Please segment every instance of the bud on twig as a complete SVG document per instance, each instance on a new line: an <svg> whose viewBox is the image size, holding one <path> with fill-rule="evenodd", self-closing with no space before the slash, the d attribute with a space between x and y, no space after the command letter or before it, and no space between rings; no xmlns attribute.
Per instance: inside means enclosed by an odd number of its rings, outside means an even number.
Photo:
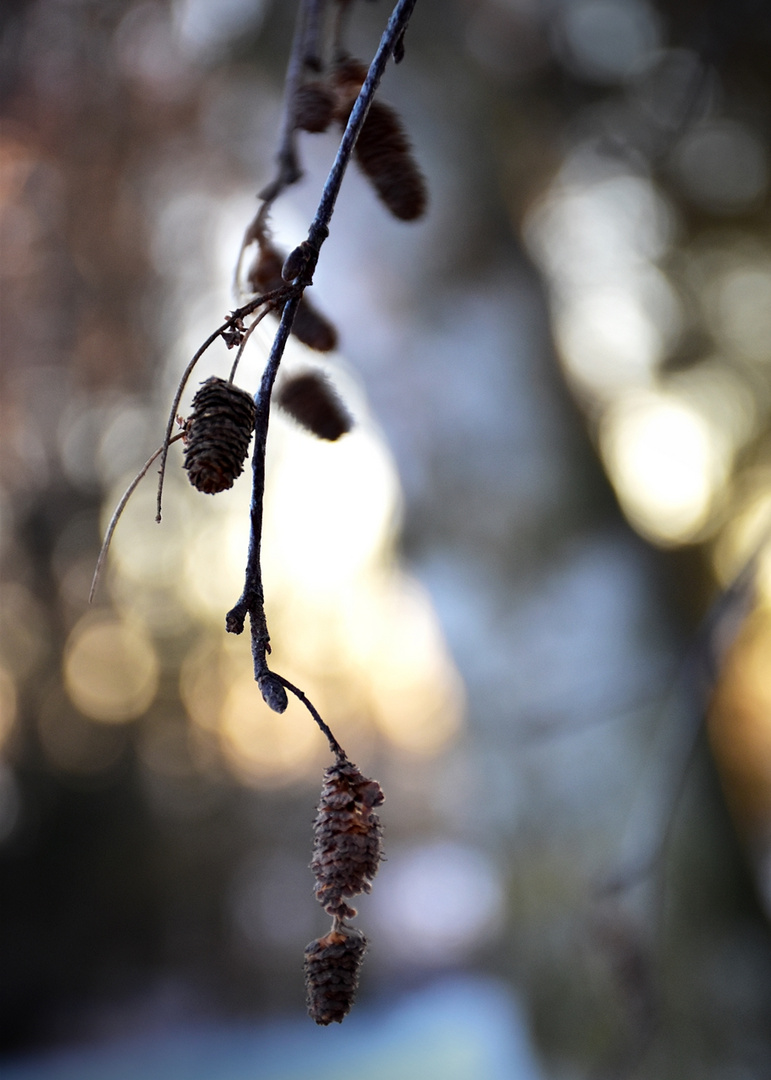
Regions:
<svg viewBox="0 0 771 1080"><path fill-rule="evenodd" d="M299 303L291 329L291 333L309 347L322 352L332 351L337 345L337 332L333 325L313 307L304 295ZM266 238L261 238L259 252L248 273L248 281L251 288L258 293L267 293L284 287L286 283L282 273L284 261L279 251Z"/></svg>

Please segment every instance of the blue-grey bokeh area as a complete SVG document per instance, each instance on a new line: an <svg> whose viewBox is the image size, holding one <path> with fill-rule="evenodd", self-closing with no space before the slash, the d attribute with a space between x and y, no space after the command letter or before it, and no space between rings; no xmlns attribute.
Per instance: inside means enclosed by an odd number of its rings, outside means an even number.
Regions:
<svg viewBox="0 0 771 1080"><path fill-rule="evenodd" d="M771 25L765 6L717 0L698 15L680 1L418 0L402 64L389 67L380 93L398 109L428 183L429 211L419 223L394 221L355 164L346 176L310 294L339 331L339 348L323 356L292 340L280 376L321 368L352 411L354 429L333 445L315 440L275 410L268 439L263 566L273 666L308 693L360 769L382 783L385 860L355 919L370 941L356 1006L340 1028L316 1029L303 1008L302 948L330 925L313 896L310 829L329 750L298 702L278 717L258 700L247 640L224 633L223 616L240 594L248 532L249 472L214 499L191 489L172 446L162 523L156 527L152 471L124 511L93 606L86 602L101 537L118 498L160 441L179 377L193 353L243 295L232 289L239 245L273 165L296 4L251 0L20 0L2 7L0 199L2 370L0 589L0 1075L9 1080L318 1080L360 1072L376 1080L725 1080L767 1076L771 1070L771 555L769 114ZM278 198L270 216L275 244L288 251L305 236L340 133L301 134L302 180ZM368 60L387 16L386 2L351 4L347 47ZM251 335L235 381L254 392L276 327L268 318ZM190 379L180 412L207 375L227 376L234 355L218 340Z"/></svg>

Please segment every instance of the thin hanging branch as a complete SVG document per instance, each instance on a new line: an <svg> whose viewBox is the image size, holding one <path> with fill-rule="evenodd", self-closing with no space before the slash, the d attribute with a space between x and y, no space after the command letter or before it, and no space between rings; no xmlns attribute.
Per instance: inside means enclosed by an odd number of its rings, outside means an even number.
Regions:
<svg viewBox="0 0 771 1080"><path fill-rule="evenodd" d="M261 193L262 204L245 235L238 258L235 281L238 286L244 251L255 240L260 251L248 281L258 295L235 311L203 342L184 370L172 403L163 442L129 486L111 519L93 578L92 597L116 525L130 496L156 459L160 457L156 520L161 520L162 495L169 445L184 437L187 446L184 467L197 490L212 494L230 487L240 472L254 434L249 542L242 595L226 616L226 631L240 635L249 616L254 676L266 704L280 714L288 707L288 690L308 709L336 760L326 773L316 820L313 864L317 898L333 919L331 931L307 947L305 968L309 1015L319 1024L342 1021L353 1001L367 939L346 921L357 914L347 900L369 890L381 859L380 826L375 810L384 800L379 784L363 776L347 757L340 743L302 690L269 668L270 638L265 611L261 559L266 446L273 389L290 332L297 316L296 336L322 353L335 347L336 331L304 299L305 289L310 286L345 174L388 60L403 56L403 37L417 0L398 0L368 71L355 60L342 89L339 77L344 55L340 41L342 18L351 0L337 0L333 30L334 65L326 80L306 80L306 74L321 72L327 0L301 0L286 81L286 101L274 178ZM345 128L306 238L283 262L268 233L267 216L275 198L302 175L297 154L297 130L322 131L333 118ZM422 177L411 162L409 145L388 109L368 130L370 151L358 160L385 205L401 220L413 220L423 212L425 201ZM268 312L281 312L280 320L255 398L232 382L250 335ZM190 376L203 355L220 338L237 352L227 381L213 376L204 382L194 397L192 412L179 435L171 436L182 396ZM323 379L306 380L304 392L312 396L312 416L300 409L301 419L321 438L336 439L350 427L350 417ZM409 212L405 212L398 188L409 188ZM319 423L317 413L321 404L326 411L325 423ZM314 100L325 108L307 113ZM299 91L304 91L305 113L300 108ZM387 173L390 185L384 195L383 173ZM260 310L247 328L243 319Z"/></svg>
<svg viewBox="0 0 771 1080"><path fill-rule="evenodd" d="M401 40L417 0L398 0L351 112L306 239L290 256L286 264L296 275L292 283L294 290L284 306L282 316L255 400L256 410L250 515L250 533L244 589L237 603L226 615L226 630L239 635L243 630L247 613L250 621L252 652L255 678L268 706L281 713L288 705L283 681L272 674L266 661L270 650L270 639L264 608L264 595L260 560L265 474L265 457L272 390L299 302L306 287L311 284L321 247L329 233L329 226L343 179L356 143L388 61L392 55L397 42ZM294 42L302 43L302 34L297 34Z"/></svg>
<svg viewBox="0 0 771 1080"><path fill-rule="evenodd" d="M93 602L96 590L115 530L125 508L133 493L152 465L170 444L180 440L185 436L183 431L168 439L151 456L130 483L116 507L109 522L98 557L93 576L88 600L89 604Z"/></svg>

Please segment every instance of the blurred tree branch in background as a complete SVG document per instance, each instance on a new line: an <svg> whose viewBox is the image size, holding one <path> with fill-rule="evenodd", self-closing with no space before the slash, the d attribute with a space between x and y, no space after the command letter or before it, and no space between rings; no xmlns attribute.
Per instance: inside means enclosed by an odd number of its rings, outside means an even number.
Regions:
<svg viewBox="0 0 771 1080"><path fill-rule="evenodd" d="M272 421L266 468L266 597L275 665L305 689L364 771L383 780L386 862L366 916L379 940L361 1007L458 969L483 971L522 993L545 1075L721 1078L767 1074L771 1005L771 554L761 543L754 576L699 639L698 626L764 537L771 500L769 385L771 297L769 53L771 17L763 4L581 0L544 7L522 0L420 1L406 42L408 61L383 88L405 119L432 193L425 226L391 222L359 175L348 175L312 289L341 333L330 371L357 424L338 444L318 445L285 420ZM140 488L120 527L97 608L84 606L106 514L157 444L181 370L232 301L229 280L256 191L271 177L294 4L30 0L2 5L0 508L3 512L0 677L3 1049L10 1052L212 1016L260 1016L303 1008L296 950L321 930L306 857L324 740L292 706L281 718L255 707L253 674L221 634L221 616L240 589L248 492L238 483L211 505L171 472L161 527ZM288 251L304 239L338 136L300 133L305 175L274 207L275 240ZM349 18L352 52L371 56L383 25L384 5L354 4ZM251 386L270 345L260 324L239 369ZM319 369L310 352L293 342L284 361L289 375ZM226 378L232 358L223 342L211 365ZM659 850L649 873L629 875L641 856Z"/></svg>

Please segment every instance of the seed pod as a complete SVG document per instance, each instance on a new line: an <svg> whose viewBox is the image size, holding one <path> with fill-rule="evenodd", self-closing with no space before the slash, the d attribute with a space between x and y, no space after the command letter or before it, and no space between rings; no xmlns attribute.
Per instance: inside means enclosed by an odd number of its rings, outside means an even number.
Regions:
<svg viewBox="0 0 771 1080"><path fill-rule="evenodd" d="M335 441L352 429L352 419L336 391L324 374L317 370L311 370L286 378L276 393L276 399L279 406L311 433L324 440Z"/></svg>
<svg viewBox="0 0 771 1080"><path fill-rule="evenodd" d="M328 352L336 347L338 338L336 329L324 316L319 313L307 298L303 296L298 306L292 326L292 334L309 347L321 352ZM284 287L286 283L282 275L282 269L285 261L279 251L267 240L262 240L258 254L248 273L249 286L257 293L265 293Z"/></svg>
<svg viewBox="0 0 771 1080"><path fill-rule="evenodd" d="M316 879L314 891L319 902L327 912L337 919L351 918L357 913L344 899L371 890L371 881L376 875L381 857L381 827L373 808L380 805L384 798L380 785L375 781L364 777L355 766L344 758L338 758L335 764L325 771L321 797L314 825L314 843L311 867Z"/></svg>
<svg viewBox="0 0 771 1080"><path fill-rule="evenodd" d="M297 129L313 133L323 132L327 129L333 118L335 103L334 95L330 88L323 82L319 80L314 80L305 83L297 89L294 102L294 122Z"/></svg>
<svg viewBox="0 0 771 1080"><path fill-rule="evenodd" d="M193 400L192 410L185 428L185 454L183 466L187 471L191 484L201 492L216 493L231 487L236 477L241 474L251 438L255 419L255 407L252 397L247 392L220 378L211 377L202 384Z"/></svg>
<svg viewBox="0 0 771 1080"><path fill-rule="evenodd" d="M350 1010L357 990L359 969L367 946L366 938L359 932L347 927L336 927L325 936L310 943L305 950L305 975L308 1013L318 1025L327 1025L334 1021L340 1023Z"/></svg>

